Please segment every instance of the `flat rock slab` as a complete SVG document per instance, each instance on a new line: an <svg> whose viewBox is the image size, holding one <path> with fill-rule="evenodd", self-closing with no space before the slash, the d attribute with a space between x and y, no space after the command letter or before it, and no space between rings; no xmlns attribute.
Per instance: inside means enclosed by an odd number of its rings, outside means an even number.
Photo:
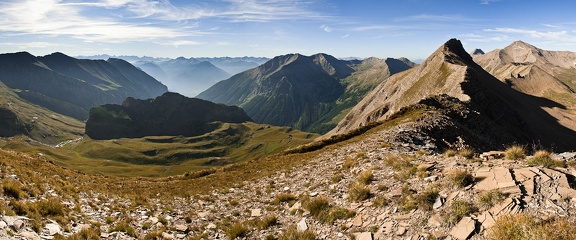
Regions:
<svg viewBox="0 0 576 240"><path fill-rule="evenodd" d="M354 233L355 239L358 240L373 240L373 237L371 232L362 232L360 233Z"/></svg>
<svg viewBox="0 0 576 240"><path fill-rule="evenodd" d="M297 224L297 231L302 232L306 231L307 229L308 231L308 227L306 222L306 218L302 218Z"/></svg>
<svg viewBox="0 0 576 240"><path fill-rule="evenodd" d="M477 170L475 178L481 180L476 184L475 188L480 191L488 191L492 190L497 189L504 193L513 194L518 194L522 192L515 182L511 172L509 169L502 167L498 167L490 168L484 167Z"/></svg>
<svg viewBox="0 0 576 240"><path fill-rule="evenodd" d="M455 226L454 226L450 232L450 236L451 235L455 238L461 240L465 240L472 235L473 231L474 233L476 221L473 219L469 217L465 217Z"/></svg>

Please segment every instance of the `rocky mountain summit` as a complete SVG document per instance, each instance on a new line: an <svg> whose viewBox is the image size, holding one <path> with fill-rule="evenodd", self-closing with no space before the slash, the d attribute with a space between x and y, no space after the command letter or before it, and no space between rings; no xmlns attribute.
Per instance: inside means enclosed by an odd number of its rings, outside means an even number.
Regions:
<svg viewBox="0 0 576 240"><path fill-rule="evenodd" d="M529 143L539 143L548 148L553 147L561 151L573 148L576 143L576 127L570 120L573 113L562 104L551 100L526 94L512 88L494 77L473 61L472 57L466 52L459 40L451 39L443 45L424 62L416 67L388 78L373 90L357 105L346 116L330 134L344 133L373 122L383 121L403 108L417 103L422 100L434 95L446 94L468 104L470 112L476 112L486 116L497 127L502 131L491 132L496 135L511 135L516 140L509 142L499 142L499 144L510 144L514 142Z"/></svg>
<svg viewBox="0 0 576 240"><path fill-rule="evenodd" d="M142 100L127 98L122 105L107 104L90 109L90 116L86 124L86 134L94 139L107 139L127 137L129 138L149 136L193 136L212 131L219 126L216 122L239 123L253 120L240 108L222 105L199 99L185 97L176 93L168 92L154 99Z"/></svg>

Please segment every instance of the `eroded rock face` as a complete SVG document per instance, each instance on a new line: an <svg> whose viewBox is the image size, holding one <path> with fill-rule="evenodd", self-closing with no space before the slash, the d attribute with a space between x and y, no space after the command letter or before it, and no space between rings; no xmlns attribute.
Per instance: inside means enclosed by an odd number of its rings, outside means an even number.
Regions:
<svg viewBox="0 0 576 240"><path fill-rule="evenodd" d="M213 130L217 128L218 124L212 122L218 122L239 123L248 121L252 121L242 109L238 107L222 105L203 100L192 98L188 98L176 93L166 93L156 99L140 100L132 98L127 98L122 105L117 105L109 104L97 107L91 109L89 118L86 124L86 134L94 139L130 138L148 136L176 135L191 136L199 135Z"/></svg>

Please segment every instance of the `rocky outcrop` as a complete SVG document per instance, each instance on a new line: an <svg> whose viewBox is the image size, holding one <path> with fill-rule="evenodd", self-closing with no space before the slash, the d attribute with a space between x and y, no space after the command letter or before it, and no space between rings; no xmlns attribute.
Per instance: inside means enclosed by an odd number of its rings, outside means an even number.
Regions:
<svg viewBox="0 0 576 240"><path fill-rule="evenodd" d="M139 100L132 98L127 98L122 105L109 104L92 108L90 112L90 116L86 124L86 134L94 139L130 138L148 136L176 135L191 136L199 135L214 130L219 126L217 122L242 123L240 122L252 121L241 108L212 103L208 101L192 98L188 98L176 93L172 93L168 92L155 99Z"/></svg>

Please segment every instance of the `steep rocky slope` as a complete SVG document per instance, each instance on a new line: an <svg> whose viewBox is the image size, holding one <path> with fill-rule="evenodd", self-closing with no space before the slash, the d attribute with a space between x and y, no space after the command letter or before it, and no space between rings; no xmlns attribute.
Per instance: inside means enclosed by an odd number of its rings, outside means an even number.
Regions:
<svg viewBox="0 0 576 240"><path fill-rule="evenodd" d="M129 96L140 98L155 97L167 91L166 87L148 75L123 60L112 59L108 61L98 60L82 60L73 58L60 53L56 53L41 57L37 57L25 52L0 55L0 80L8 87L14 89L19 96L29 101L59 113L79 119L87 119L90 107L107 103L119 103Z"/></svg>
<svg viewBox="0 0 576 240"><path fill-rule="evenodd" d="M482 55L474 56L474 60L487 71L516 90L535 96L548 98L561 103L571 108L576 107L576 98L575 94L576 82L576 53L565 51L549 51L541 49L521 41L517 41L502 49L497 49Z"/></svg>
<svg viewBox="0 0 576 240"><path fill-rule="evenodd" d="M571 119L575 119L572 112L559 103L546 99L533 96L514 90L488 73L474 62L471 57L463 48L459 40L453 39L443 45L424 62L417 67L390 77L371 92L346 116L330 134L344 133L372 122L381 121L391 116L402 108L416 103L432 95L445 94L456 98L469 104L469 109L473 112L477 112L488 117L498 129L504 130L506 135L513 136L514 141L525 143L540 143L544 146L561 150L572 149L576 141L575 127ZM500 135L504 133L490 130L490 134ZM497 144L509 145L513 142L502 141Z"/></svg>
<svg viewBox="0 0 576 240"><path fill-rule="evenodd" d="M131 138L149 136L162 136L166 135L173 136L178 135L191 136L200 135L214 130L220 126L212 122L242 123L240 122L252 121L241 108L212 103L208 101L192 98L188 98L176 93L168 92L154 99L140 100L129 97L120 105L109 104L95 107L90 110L90 116L86 124L86 134L94 139Z"/></svg>
<svg viewBox="0 0 576 240"><path fill-rule="evenodd" d="M204 99L220 103L240 106L257 122L285 126L291 126L303 130L324 133L331 129L342 116L340 114L350 108L381 80L392 74L408 69L410 65L405 61L389 59L385 60L369 59L364 62L339 60L329 55L323 54L317 54L309 57L298 54L292 54L277 57L258 67L236 75L215 85L197 96ZM359 72L361 68L366 72ZM388 63L394 66L388 67Z"/></svg>

